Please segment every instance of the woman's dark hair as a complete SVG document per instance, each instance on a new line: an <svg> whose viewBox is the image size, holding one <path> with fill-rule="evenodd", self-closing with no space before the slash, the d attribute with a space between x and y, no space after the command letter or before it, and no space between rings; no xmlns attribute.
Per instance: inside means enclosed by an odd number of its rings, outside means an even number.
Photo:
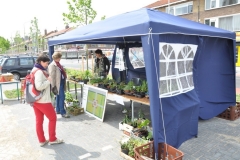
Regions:
<svg viewBox="0 0 240 160"><path fill-rule="evenodd" d="M39 55L36 61L39 65L41 61L46 62L50 62L50 58L46 55L44 54L40 54L42 55Z"/></svg>

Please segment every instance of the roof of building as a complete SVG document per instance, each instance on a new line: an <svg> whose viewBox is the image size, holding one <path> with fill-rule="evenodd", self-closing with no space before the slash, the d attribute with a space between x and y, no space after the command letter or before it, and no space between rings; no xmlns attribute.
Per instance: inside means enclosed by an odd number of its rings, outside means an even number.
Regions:
<svg viewBox="0 0 240 160"><path fill-rule="evenodd" d="M50 34L43 38L45 38L45 39L57 36L65 33L75 28L73 27L69 27L69 28L58 31L55 32Z"/></svg>
<svg viewBox="0 0 240 160"><path fill-rule="evenodd" d="M186 0L159 0L155 2L151 4L150 4L144 8L158 8L166 6L169 4L170 5L175 4L181 2L188 1Z"/></svg>

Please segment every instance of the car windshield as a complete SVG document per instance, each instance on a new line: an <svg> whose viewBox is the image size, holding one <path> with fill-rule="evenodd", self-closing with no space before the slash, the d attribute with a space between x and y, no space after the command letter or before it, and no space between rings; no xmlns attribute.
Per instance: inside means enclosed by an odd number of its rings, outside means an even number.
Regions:
<svg viewBox="0 0 240 160"><path fill-rule="evenodd" d="M3 58L0 58L0 66L2 66Z"/></svg>

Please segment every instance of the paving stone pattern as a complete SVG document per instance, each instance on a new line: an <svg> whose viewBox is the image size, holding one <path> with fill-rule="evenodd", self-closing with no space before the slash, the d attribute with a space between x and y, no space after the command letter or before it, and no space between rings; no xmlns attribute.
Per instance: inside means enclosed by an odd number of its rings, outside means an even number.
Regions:
<svg viewBox="0 0 240 160"><path fill-rule="evenodd" d="M4 101L4 105L0 104L0 160L20 160L77 160L81 159L88 160L122 160L123 158L119 156L120 147L119 142L123 137L122 132L118 130L118 124L122 119L124 115L121 112L122 106L117 104L113 101L113 97L110 96L106 108L104 122L101 122L92 117L84 113L84 114L65 119L58 115L57 128L57 137L64 139L65 143L57 145L47 145L43 147L40 147L35 132L35 116L33 110L29 105L21 104L17 101ZM233 121L229 121L218 118L213 118L210 120L199 120L199 127L198 138L192 138L181 145L179 149L184 153L184 160L240 160L240 119ZM150 119L149 107L141 104L135 103L135 116L141 108L146 113L146 117ZM46 138L48 138L47 122L47 118L45 118L44 127ZM129 101L125 101L125 105L129 110Z"/></svg>

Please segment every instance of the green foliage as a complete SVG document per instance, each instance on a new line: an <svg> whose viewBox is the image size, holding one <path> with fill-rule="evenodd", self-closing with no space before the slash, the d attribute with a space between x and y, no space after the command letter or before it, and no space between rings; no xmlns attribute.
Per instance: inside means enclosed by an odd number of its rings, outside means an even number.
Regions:
<svg viewBox="0 0 240 160"><path fill-rule="evenodd" d="M141 119L143 120L140 120L137 126L138 128L142 128L146 127L150 124L150 120L146 119Z"/></svg>
<svg viewBox="0 0 240 160"><path fill-rule="evenodd" d="M129 151L128 155L132 157L134 157L134 148L141 146L142 146L142 145L147 143L147 141L142 139L138 139L130 138L127 142L128 149Z"/></svg>
<svg viewBox="0 0 240 160"><path fill-rule="evenodd" d="M129 89L129 90L133 90L134 82L133 81L129 81L127 85Z"/></svg>
<svg viewBox="0 0 240 160"><path fill-rule="evenodd" d="M5 96L9 99L17 98L19 94L20 97L20 90L14 89L12 90L5 90L4 92Z"/></svg>
<svg viewBox="0 0 240 160"><path fill-rule="evenodd" d="M142 83L141 88L141 92L145 92L144 93L148 92L148 90L147 81L143 80Z"/></svg>
<svg viewBox="0 0 240 160"><path fill-rule="evenodd" d="M9 49L10 47L10 42L6 39L5 38L0 36L0 54L5 53L5 51Z"/></svg>
<svg viewBox="0 0 240 160"><path fill-rule="evenodd" d="M128 124L132 121L131 120L127 114L125 114L124 119L122 121L123 123Z"/></svg>
<svg viewBox="0 0 240 160"><path fill-rule="evenodd" d="M35 16L33 20L31 20L30 35L29 35L31 38L33 45L34 48L36 48L36 52L38 53L38 47L41 42L41 33L38 26L38 20Z"/></svg>
<svg viewBox="0 0 240 160"><path fill-rule="evenodd" d="M121 83L116 86L118 90L123 90L125 87L125 83L123 82L119 82Z"/></svg>
<svg viewBox="0 0 240 160"><path fill-rule="evenodd" d="M71 80L69 83L69 89L75 89L75 83L71 83ZM78 82L77 87L77 88L81 88L81 86Z"/></svg>
<svg viewBox="0 0 240 160"><path fill-rule="evenodd" d="M84 76L83 79L88 79L93 77L92 74L93 73L88 70L86 70L83 75Z"/></svg>
<svg viewBox="0 0 240 160"><path fill-rule="evenodd" d="M236 94L236 102L240 102L240 94Z"/></svg>
<svg viewBox="0 0 240 160"><path fill-rule="evenodd" d="M92 23L92 22L95 18L97 14L95 10L92 9L91 4L91 0L71 0L67 1L69 12L70 13L64 13L62 14L64 23L67 24L76 24L77 26L82 25L86 25Z"/></svg>
<svg viewBox="0 0 240 160"><path fill-rule="evenodd" d="M138 92L142 91L141 90L141 86L135 86L135 90Z"/></svg>
<svg viewBox="0 0 240 160"><path fill-rule="evenodd" d="M14 42L17 46L18 45L23 42L23 39L22 39L20 34L19 31L17 31L14 38Z"/></svg>
<svg viewBox="0 0 240 160"><path fill-rule="evenodd" d="M103 81L104 86L105 85L109 84L109 79L107 78L106 77Z"/></svg>
<svg viewBox="0 0 240 160"><path fill-rule="evenodd" d="M121 149L128 149L128 143L127 142L123 143L120 142Z"/></svg>
<svg viewBox="0 0 240 160"><path fill-rule="evenodd" d="M110 84L109 83L110 89L113 89L117 87L117 82L113 80L112 80Z"/></svg>
<svg viewBox="0 0 240 160"><path fill-rule="evenodd" d="M90 79L90 84L102 83L100 82L104 81L100 78L93 78L95 79Z"/></svg>
<svg viewBox="0 0 240 160"><path fill-rule="evenodd" d="M106 19L106 15L105 14L102 18L101 16L101 20L102 20Z"/></svg>
<svg viewBox="0 0 240 160"><path fill-rule="evenodd" d="M68 102L73 102L73 97L71 93L67 91L66 93L65 91L65 100Z"/></svg>
<svg viewBox="0 0 240 160"><path fill-rule="evenodd" d="M129 91L131 89L129 85L124 85L126 86L122 89L125 91Z"/></svg>

